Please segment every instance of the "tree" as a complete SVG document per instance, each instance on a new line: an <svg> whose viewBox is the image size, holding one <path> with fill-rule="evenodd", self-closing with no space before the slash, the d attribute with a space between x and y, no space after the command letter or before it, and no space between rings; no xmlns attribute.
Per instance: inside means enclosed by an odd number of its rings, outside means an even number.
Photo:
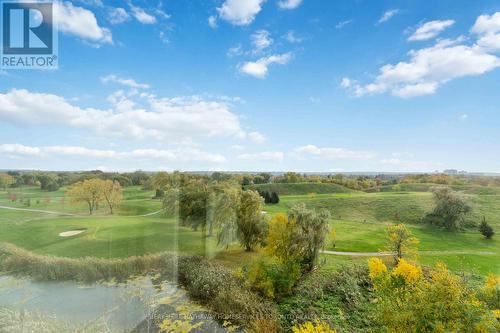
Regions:
<svg viewBox="0 0 500 333"><path fill-rule="evenodd" d="M212 236L215 228L218 230L217 237L218 245L227 246L235 240L237 227L236 221L237 217L237 208L240 201L241 191L240 187L235 183L222 183L213 187L210 192L208 218L208 236Z"/></svg>
<svg viewBox="0 0 500 333"><path fill-rule="evenodd" d="M439 226L451 231L460 229L464 223L464 218L472 209L463 196L460 195L454 192L450 189L446 187L440 187L433 190L433 195L435 203L435 206L432 212L426 216L426 220L431 223Z"/></svg>
<svg viewBox="0 0 500 333"><path fill-rule="evenodd" d="M297 224L294 219L289 219L287 215L282 213L278 213L270 220L269 224L267 240L266 251L269 255L276 257L280 262L284 263L292 261L302 261L303 247L298 243L300 239L300 231Z"/></svg>
<svg viewBox="0 0 500 333"><path fill-rule="evenodd" d="M394 260L396 264L404 257L412 257L416 254L417 248L419 241L412 234L410 230L408 230L404 224L389 225L386 230L386 248L389 252L394 253Z"/></svg>
<svg viewBox="0 0 500 333"><path fill-rule="evenodd" d="M487 239L491 239L495 233L493 229L486 221L485 217L483 217L483 219L479 227L479 230L482 235Z"/></svg>
<svg viewBox="0 0 500 333"><path fill-rule="evenodd" d="M289 219L293 220L298 226L300 232L300 236L298 242L302 248L302 256L303 260L302 264L306 270L311 271L317 263L319 252L324 246L327 233L329 229L330 213L324 209L317 211L311 210L306 208L305 204L300 203L293 206L290 210L288 214Z"/></svg>
<svg viewBox="0 0 500 333"><path fill-rule="evenodd" d="M4 189L5 190L9 187L14 183L14 178L11 176L5 173L0 173L0 187Z"/></svg>
<svg viewBox="0 0 500 333"><path fill-rule="evenodd" d="M263 204L263 200L257 191L246 190L242 192L239 205L237 211L237 218L236 222L237 226L237 236L240 242L246 251L252 251L254 247L264 240L266 232L266 224L262 212Z"/></svg>
<svg viewBox="0 0 500 333"><path fill-rule="evenodd" d="M279 203L279 196L277 192L273 191L271 194L270 201L270 203L276 204Z"/></svg>
<svg viewBox="0 0 500 333"><path fill-rule="evenodd" d="M56 191L59 189L59 185L58 180L59 182L59 177L56 175L52 173L49 173L45 174L39 174L36 179L40 182L40 186L42 190L52 191Z"/></svg>
<svg viewBox="0 0 500 333"><path fill-rule="evenodd" d="M110 210L111 215L115 207L119 205L122 200L123 196L122 192L122 188L119 182L110 180L101 181L102 191L102 195L106 202Z"/></svg>
<svg viewBox="0 0 500 333"><path fill-rule="evenodd" d="M67 194L68 194L73 202L83 202L87 204L89 209L89 213L91 216L94 210L98 209L98 204L103 198L103 186L102 180L94 178L75 183L70 189Z"/></svg>

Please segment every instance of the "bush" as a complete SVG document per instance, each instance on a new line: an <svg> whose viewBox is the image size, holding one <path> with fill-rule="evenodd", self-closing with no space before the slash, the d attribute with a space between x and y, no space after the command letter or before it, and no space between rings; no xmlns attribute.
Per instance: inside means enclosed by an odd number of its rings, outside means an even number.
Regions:
<svg viewBox="0 0 500 333"><path fill-rule="evenodd" d="M279 299L290 293L293 287L300 276L300 265L297 263L289 262L281 263L268 258L264 258L255 261L244 269L244 274L246 278L246 282L247 286L259 292L264 296L275 299Z"/></svg>
<svg viewBox="0 0 500 333"><path fill-rule="evenodd" d="M280 313L282 320L281 324L288 332L296 324L320 318L332 327L344 332L358 332L369 331L374 328L370 310L372 306L370 302L371 281L368 276L368 271L366 267L358 265L347 265L334 272L321 270L315 271L306 276L294 289L294 294L283 300L279 306Z"/></svg>
<svg viewBox="0 0 500 333"><path fill-rule="evenodd" d="M495 233L492 227L486 222L485 218L483 218L483 220L480 225L479 228L480 233L487 239L491 239Z"/></svg>
<svg viewBox="0 0 500 333"><path fill-rule="evenodd" d="M277 321L278 315L275 307L273 304L262 299L255 294L243 288L244 282L233 274L226 268L220 265L212 263L201 257L184 257L179 259L178 265L179 269L179 281L188 291L191 297L208 306L219 318L223 318L234 324L246 326L253 322L265 319L274 323L274 326L278 325Z"/></svg>

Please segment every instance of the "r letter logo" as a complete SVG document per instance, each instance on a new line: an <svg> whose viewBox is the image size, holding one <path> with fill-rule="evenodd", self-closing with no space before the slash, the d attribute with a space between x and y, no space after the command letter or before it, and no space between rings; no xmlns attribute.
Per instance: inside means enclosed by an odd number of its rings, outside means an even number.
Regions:
<svg viewBox="0 0 500 333"><path fill-rule="evenodd" d="M52 69L57 68L57 33L54 25L53 8L53 2L2 1L2 32L1 67L4 69L27 69L31 68L46 69Z"/></svg>

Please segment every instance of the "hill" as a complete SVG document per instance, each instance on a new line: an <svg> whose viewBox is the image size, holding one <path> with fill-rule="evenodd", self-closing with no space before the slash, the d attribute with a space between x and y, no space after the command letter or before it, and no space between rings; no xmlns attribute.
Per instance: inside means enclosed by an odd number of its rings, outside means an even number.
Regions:
<svg viewBox="0 0 500 333"><path fill-rule="evenodd" d="M323 183L271 183L269 184L264 184L250 185L246 187L248 189L264 191L272 191L276 192L281 195L298 195L314 193L319 194L347 193L357 192L340 185L335 184Z"/></svg>

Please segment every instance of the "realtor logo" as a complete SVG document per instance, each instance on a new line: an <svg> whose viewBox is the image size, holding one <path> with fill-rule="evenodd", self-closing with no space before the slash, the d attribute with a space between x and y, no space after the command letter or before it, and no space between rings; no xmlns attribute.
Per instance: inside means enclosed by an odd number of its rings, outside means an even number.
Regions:
<svg viewBox="0 0 500 333"><path fill-rule="evenodd" d="M27 68L50 69L57 68L57 32L54 24L53 7L53 2L3 1L2 6L1 22L2 32L1 67L4 69L29 69Z"/></svg>

